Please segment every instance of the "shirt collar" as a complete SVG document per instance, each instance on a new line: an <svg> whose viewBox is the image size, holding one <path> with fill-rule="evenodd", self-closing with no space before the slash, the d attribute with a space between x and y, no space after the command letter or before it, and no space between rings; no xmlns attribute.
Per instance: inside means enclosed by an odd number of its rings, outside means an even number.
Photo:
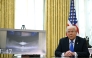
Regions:
<svg viewBox="0 0 92 58"><path fill-rule="evenodd" d="M74 44L76 39L76 37L73 41ZM71 42L70 38L69 40L69 44Z"/></svg>

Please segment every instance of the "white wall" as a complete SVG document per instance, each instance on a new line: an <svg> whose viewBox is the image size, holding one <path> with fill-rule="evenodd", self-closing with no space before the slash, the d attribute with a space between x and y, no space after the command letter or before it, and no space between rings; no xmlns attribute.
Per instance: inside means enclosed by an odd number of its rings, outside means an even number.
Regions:
<svg viewBox="0 0 92 58"><path fill-rule="evenodd" d="M44 12L43 6L44 8L44 0L15 0L15 29L21 29L21 26L24 25L26 26L26 29L30 29L39 30L43 30L43 21L44 17L43 19L44 14L43 10Z"/></svg>

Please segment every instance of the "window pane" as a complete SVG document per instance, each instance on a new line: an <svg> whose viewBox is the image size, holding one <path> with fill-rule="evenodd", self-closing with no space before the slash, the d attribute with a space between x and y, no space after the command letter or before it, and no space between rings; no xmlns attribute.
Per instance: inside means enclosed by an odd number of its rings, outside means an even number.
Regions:
<svg viewBox="0 0 92 58"><path fill-rule="evenodd" d="M44 0L15 0L15 29L21 29L21 26L24 25L26 26L26 29L30 29L39 30L43 30L43 21L44 17L43 19L44 15L43 17L44 12L43 14L44 10Z"/></svg>

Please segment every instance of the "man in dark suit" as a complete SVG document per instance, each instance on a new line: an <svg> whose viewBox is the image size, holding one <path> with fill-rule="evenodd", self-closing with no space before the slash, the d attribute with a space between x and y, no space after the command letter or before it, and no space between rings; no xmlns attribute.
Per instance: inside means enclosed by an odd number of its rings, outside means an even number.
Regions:
<svg viewBox="0 0 92 58"><path fill-rule="evenodd" d="M89 53L88 48L86 44L86 40L78 36L77 35L77 28L74 26L68 26L66 31L67 37L61 38L59 42L59 44L56 50L55 51L55 56L58 57L74 57L72 56L81 57L89 57Z"/></svg>

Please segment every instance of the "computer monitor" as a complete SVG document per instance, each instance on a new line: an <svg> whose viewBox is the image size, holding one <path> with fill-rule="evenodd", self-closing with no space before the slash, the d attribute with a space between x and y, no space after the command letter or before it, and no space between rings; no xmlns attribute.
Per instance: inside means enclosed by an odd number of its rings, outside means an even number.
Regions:
<svg viewBox="0 0 92 58"><path fill-rule="evenodd" d="M28 30L14 29L0 29L0 47L2 51L2 53L6 53L19 54L46 54L46 32L43 30Z"/></svg>

